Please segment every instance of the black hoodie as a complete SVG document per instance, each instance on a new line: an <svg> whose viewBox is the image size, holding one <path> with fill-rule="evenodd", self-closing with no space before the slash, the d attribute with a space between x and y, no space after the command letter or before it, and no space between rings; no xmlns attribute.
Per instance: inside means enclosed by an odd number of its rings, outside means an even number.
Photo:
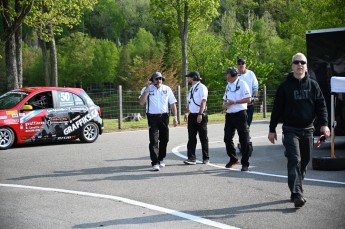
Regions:
<svg viewBox="0 0 345 229"><path fill-rule="evenodd" d="M296 128L313 128L313 121L317 116L320 126L327 126L328 124L327 110L324 98L321 90L317 82L311 78L307 73L304 78L300 80L295 78L292 73L289 73L285 81L280 84L277 90L272 111L270 124L269 128L270 132L274 132L279 121L283 120L283 126L288 126Z"/></svg>

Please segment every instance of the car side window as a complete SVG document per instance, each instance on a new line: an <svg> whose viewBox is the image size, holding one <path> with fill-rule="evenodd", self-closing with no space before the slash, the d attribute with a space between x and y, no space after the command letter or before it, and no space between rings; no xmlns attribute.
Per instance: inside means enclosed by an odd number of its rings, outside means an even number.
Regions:
<svg viewBox="0 0 345 229"><path fill-rule="evenodd" d="M58 96L58 101L59 107L65 107L74 106L74 101L72 93L63 91L59 91L57 92Z"/></svg>
<svg viewBox="0 0 345 229"><path fill-rule="evenodd" d="M74 99L75 103L75 105L78 105L76 106L81 105L85 105L84 101L80 98L82 97L77 96L79 95L73 94Z"/></svg>
<svg viewBox="0 0 345 229"><path fill-rule="evenodd" d="M58 91L57 93L58 97L58 101L59 107L63 107L76 106L84 105L84 101L77 95L69 92L62 91Z"/></svg>
<svg viewBox="0 0 345 229"><path fill-rule="evenodd" d="M53 103L52 94L49 90L48 92L43 92L36 95L32 97L32 98L28 100L27 104L32 106L34 110L38 109L42 109L53 108Z"/></svg>

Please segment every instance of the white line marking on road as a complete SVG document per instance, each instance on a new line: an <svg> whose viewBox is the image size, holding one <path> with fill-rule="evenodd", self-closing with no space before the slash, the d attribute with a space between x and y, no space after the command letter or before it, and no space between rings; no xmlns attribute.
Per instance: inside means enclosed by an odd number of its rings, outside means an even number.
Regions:
<svg viewBox="0 0 345 229"><path fill-rule="evenodd" d="M239 229L239 228L224 224L213 221L200 217L170 209L157 206L129 199L116 196L107 195L87 192L76 191L63 189L49 188L40 187L34 186L30 186L11 184L1 184L0 182L0 187L7 187L27 189L37 190L41 191L54 192L70 194L76 194L74 195L93 197L114 200L129 204L146 208L148 209L165 213L172 215L189 220L217 228L226 229Z"/></svg>
<svg viewBox="0 0 345 229"><path fill-rule="evenodd" d="M315 179L306 178L303 180L310 181L324 183L338 184L345 185L345 182L333 181L329 180L325 180ZM277 177L282 178L286 178L287 180L287 176L274 174L260 172L250 171L245 172L248 173L265 176ZM182 147L186 147L186 145L180 145L173 148L172 151L176 156L186 159L188 159L187 157L179 152L179 149ZM224 167L224 165L219 165L211 163L210 163L207 165L223 169L229 170L240 171L240 169L233 168L229 169ZM217 141L213 142L209 142L209 144L216 143L221 143L221 141ZM196 160L197 163L203 163L200 161ZM253 166L250 166L250 168L253 168ZM260 138L258 137L253 137L256 138Z"/></svg>

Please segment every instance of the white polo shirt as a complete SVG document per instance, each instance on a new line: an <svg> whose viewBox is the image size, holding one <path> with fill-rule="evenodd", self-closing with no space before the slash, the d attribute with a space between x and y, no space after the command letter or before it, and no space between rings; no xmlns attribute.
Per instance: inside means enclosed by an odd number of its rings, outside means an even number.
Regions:
<svg viewBox="0 0 345 229"><path fill-rule="evenodd" d="M242 80L244 80L247 84L249 88L251 97L253 96L253 91L258 91L259 88L257 79L255 73L253 71L246 69L246 73L242 74L239 74L239 78Z"/></svg>
<svg viewBox="0 0 345 229"><path fill-rule="evenodd" d="M158 89L153 85L150 85L149 89L149 93L147 94L146 109L146 113L155 114L169 113L169 105L177 102L177 101L170 87L162 84ZM141 95L143 94L146 88L145 86L141 91Z"/></svg>
<svg viewBox="0 0 345 229"><path fill-rule="evenodd" d="M207 99L208 95L208 91L207 87L203 84L199 82L195 84L191 87L191 88L188 95L188 106L190 113L199 113L200 109L201 101L204 99L208 100Z"/></svg>
<svg viewBox="0 0 345 229"><path fill-rule="evenodd" d="M236 101L240 100L244 98L250 98L251 96L249 88L246 82L238 78L237 80L232 83L228 82L225 91L223 98L224 101L230 100L234 100ZM225 111L228 113L234 113L238 112L242 110L246 110L247 108L247 103L243 103L239 104L236 103L229 106L229 108Z"/></svg>

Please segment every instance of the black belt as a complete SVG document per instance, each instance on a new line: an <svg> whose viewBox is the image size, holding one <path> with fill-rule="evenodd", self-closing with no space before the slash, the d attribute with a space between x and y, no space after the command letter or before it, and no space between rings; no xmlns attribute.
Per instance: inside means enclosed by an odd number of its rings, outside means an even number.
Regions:
<svg viewBox="0 0 345 229"><path fill-rule="evenodd" d="M243 113L247 111L245 110L241 110L237 112L226 113L226 115L233 115Z"/></svg>
<svg viewBox="0 0 345 229"><path fill-rule="evenodd" d="M147 116L152 117L160 117L164 115L167 115L168 113L154 114L147 113Z"/></svg>

